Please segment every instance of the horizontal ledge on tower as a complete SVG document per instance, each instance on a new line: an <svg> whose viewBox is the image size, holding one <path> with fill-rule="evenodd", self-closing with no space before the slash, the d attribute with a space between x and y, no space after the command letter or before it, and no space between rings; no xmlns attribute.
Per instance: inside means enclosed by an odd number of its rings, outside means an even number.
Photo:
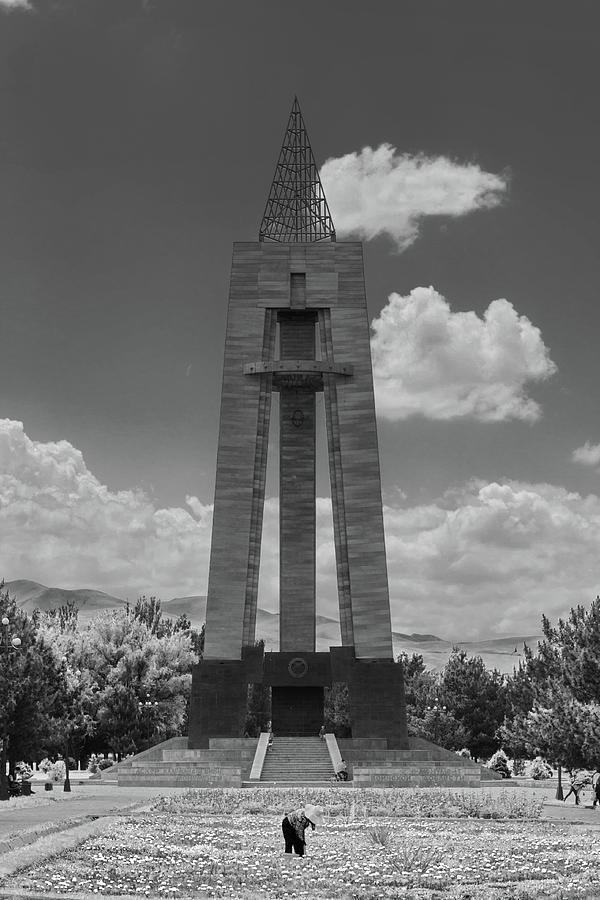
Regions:
<svg viewBox="0 0 600 900"><path fill-rule="evenodd" d="M301 373L335 374L345 376L353 376L353 366L349 364L338 364L328 360L294 359L286 359L282 360L272 360L253 362L244 365L243 370L244 374L251 375L270 373L274 374Z"/></svg>

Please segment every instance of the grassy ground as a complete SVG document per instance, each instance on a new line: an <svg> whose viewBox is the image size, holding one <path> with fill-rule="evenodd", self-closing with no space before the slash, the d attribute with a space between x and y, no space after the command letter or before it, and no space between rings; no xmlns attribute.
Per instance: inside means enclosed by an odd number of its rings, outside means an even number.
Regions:
<svg viewBox="0 0 600 900"><path fill-rule="evenodd" d="M414 900L526 900L600 897L600 852L595 833L583 827L539 820L540 804L533 798L509 802L504 794L484 794L475 806L472 793L442 790L338 792L325 790L310 800L324 804L327 816L325 826L307 834L307 858L285 856L280 824L282 813L303 799L294 792L193 791L158 803L152 813L109 820L105 829L89 836L84 842L21 872L9 879L11 888L64 894L137 895L142 897L325 898L410 898Z"/></svg>

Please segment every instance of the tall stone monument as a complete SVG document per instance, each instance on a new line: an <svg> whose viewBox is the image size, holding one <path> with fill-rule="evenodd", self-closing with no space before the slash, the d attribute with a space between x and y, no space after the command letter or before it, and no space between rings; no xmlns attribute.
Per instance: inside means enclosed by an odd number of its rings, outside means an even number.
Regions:
<svg viewBox="0 0 600 900"><path fill-rule="evenodd" d="M227 321L206 620L205 659L193 671L189 748L209 747L209 739L242 737L248 683L263 683L272 686L272 718L275 734L316 734L322 724L324 687L334 682L348 683L353 737L386 739L388 748L408 749L402 669L393 657L376 424L362 250L360 242L338 242L299 105L294 101L257 241L234 244ZM320 653L315 650L316 618L316 439L315 410L317 393L323 393L332 504L342 645ZM279 393L280 651L265 654L254 645L270 420L273 392Z"/></svg>

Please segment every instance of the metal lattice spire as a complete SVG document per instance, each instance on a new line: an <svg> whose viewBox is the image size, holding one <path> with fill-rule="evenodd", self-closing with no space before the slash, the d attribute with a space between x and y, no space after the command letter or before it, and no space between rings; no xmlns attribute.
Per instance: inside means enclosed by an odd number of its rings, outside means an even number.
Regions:
<svg viewBox="0 0 600 900"><path fill-rule="evenodd" d="M336 241L335 230L297 98L295 98L290 115L260 229L259 240L288 243L301 242Z"/></svg>

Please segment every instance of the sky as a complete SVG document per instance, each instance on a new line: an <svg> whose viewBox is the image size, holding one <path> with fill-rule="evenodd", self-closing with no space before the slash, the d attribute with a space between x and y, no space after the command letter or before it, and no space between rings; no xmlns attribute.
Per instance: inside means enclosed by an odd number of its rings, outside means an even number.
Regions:
<svg viewBox="0 0 600 900"><path fill-rule="evenodd" d="M542 612L554 619L600 592L600 443L598 333L600 121L597 114L600 8L594 0L485 0L327 1L292 4L274 0L0 0L0 576L69 588L92 587L120 597L202 595L206 590L231 243L256 239L293 96L299 98L339 240L363 240L372 343L393 628L456 640L539 633ZM318 612L337 614L328 481L320 470L318 504ZM270 461L259 606L277 609L277 487Z"/></svg>

